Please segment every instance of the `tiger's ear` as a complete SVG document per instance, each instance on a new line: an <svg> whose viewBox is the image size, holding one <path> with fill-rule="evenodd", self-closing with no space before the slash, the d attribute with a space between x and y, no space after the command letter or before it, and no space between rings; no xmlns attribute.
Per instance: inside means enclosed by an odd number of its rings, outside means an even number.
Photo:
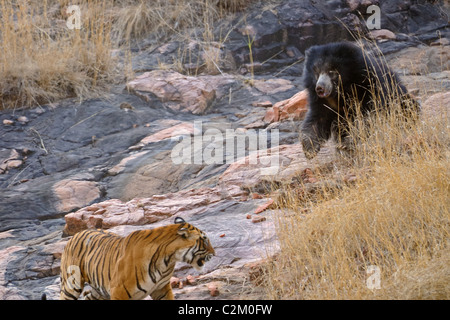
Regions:
<svg viewBox="0 0 450 320"><path fill-rule="evenodd" d="M176 232L185 239L187 239L189 235L189 230L186 228L181 228Z"/></svg>
<svg viewBox="0 0 450 320"><path fill-rule="evenodd" d="M186 222L183 218L179 217L175 217L174 222L176 224L186 223Z"/></svg>
<svg viewBox="0 0 450 320"><path fill-rule="evenodd" d="M177 233L185 239L187 239L189 236L189 232L188 228L184 227L182 227L178 229ZM175 224L183 224L187 222L182 218L180 217L176 217L174 221Z"/></svg>

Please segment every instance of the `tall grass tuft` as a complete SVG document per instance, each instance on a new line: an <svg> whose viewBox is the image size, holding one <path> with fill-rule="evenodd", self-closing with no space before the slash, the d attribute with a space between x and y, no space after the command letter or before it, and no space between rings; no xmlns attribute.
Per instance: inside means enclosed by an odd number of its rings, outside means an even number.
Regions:
<svg viewBox="0 0 450 320"><path fill-rule="evenodd" d="M115 0L116 11L111 14L114 20L114 25L113 32L117 38L123 41L127 41L147 35L151 33L159 38L163 38L168 35L179 33L183 33L185 29L201 27L212 27L206 25L206 22L215 22L231 13L239 11L248 6L251 1L237 0L221 0L217 1L203 0L155 0L151 1L139 0Z"/></svg>
<svg viewBox="0 0 450 320"><path fill-rule="evenodd" d="M0 0L0 7L0 109L37 106L67 97L77 97L81 99L97 94L103 91L107 83L113 80L116 75L114 59L111 54L112 49L110 35L111 23L104 15L108 1L94 0L85 1L80 5L81 11L81 29L70 29L65 25L69 14L64 11L66 7L58 5L57 1L48 0L43 2L18 0L14 1Z"/></svg>

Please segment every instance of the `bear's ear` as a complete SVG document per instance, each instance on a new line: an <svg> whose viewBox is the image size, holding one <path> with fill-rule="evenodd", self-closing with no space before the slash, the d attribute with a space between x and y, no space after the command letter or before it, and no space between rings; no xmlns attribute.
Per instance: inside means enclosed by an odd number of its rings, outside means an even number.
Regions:
<svg viewBox="0 0 450 320"><path fill-rule="evenodd" d="M309 47L305 52L305 56L306 58L312 54L313 54L314 48L315 47Z"/></svg>

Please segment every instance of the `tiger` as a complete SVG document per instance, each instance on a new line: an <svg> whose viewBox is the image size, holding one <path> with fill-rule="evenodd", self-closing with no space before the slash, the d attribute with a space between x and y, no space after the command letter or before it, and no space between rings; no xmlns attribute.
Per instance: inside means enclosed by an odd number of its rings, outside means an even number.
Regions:
<svg viewBox="0 0 450 320"><path fill-rule="evenodd" d="M180 217L176 217L173 224L152 229L134 231L124 238L111 232L98 230L85 230L76 234L70 239L65 247L61 258L60 285L60 300L75 300L79 299L90 300L140 300L150 295L153 300L174 300L174 295L169 281L173 274L176 262L183 261L191 265L197 270L202 270L205 263L215 255L215 251L208 238L204 232L190 224ZM90 286L91 290L83 290L86 283Z"/></svg>

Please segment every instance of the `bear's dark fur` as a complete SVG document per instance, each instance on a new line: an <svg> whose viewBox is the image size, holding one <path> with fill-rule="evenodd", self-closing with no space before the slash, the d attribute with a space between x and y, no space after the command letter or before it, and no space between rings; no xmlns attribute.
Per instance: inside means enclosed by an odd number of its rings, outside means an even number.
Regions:
<svg viewBox="0 0 450 320"><path fill-rule="evenodd" d="M419 109L419 105L408 94L406 89L401 83L398 77L382 60L371 55L355 44L348 42L341 42L311 47L306 52L306 57L303 76L304 83L309 95L309 108L301 127L301 140L305 156L309 159L313 158L320 149L321 145L331 137L332 133L338 144L343 142L348 135L348 122L355 118L358 109L364 115L376 108L390 108L393 101L398 101L404 110L410 110L415 114Z"/></svg>

